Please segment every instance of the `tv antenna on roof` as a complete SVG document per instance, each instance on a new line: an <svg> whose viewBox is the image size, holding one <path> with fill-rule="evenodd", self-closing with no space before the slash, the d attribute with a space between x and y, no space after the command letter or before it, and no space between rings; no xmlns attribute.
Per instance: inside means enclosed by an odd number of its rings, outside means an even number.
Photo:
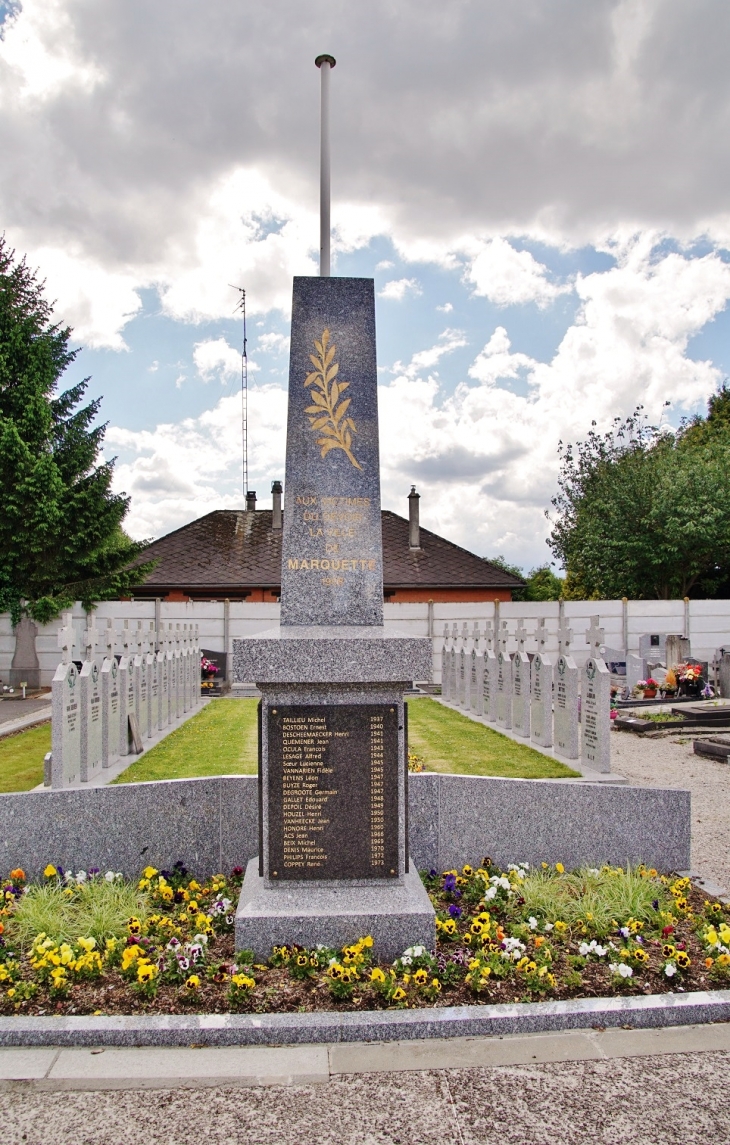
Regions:
<svg viewBox="0 0 730 1145"><path fill-rule="evenodd" d="M241 371L241 421L242 443L242 484L244 499L248 492L248 375L247 352L246 315L246 292L244 288L238 287L231 287L239 292L240 297L236 309L242 311L243 324L242 366Z"/></svg>

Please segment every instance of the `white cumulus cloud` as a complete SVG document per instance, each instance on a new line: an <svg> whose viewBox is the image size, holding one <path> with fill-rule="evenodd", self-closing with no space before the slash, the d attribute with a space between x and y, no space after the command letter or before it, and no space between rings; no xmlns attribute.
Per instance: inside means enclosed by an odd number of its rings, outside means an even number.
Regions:
<svg viewBox="0 0 730 1145"><path fill-rule="evenodd" d="M241 372L241 353L229 345L224 337L195 344L193 355L195 365L200 376L207 383L217 376L222 383L232 377L239 376Z"/></svg>
<svg viewBox="0 0 730 1145"><path fill-rule="evenodd" d="M421 293L421 289L419 284L415 278L402 278L387 282L378 293L378 296L385 299L396 301L402 301L407 294L413 294L417 295Z"/></svg>
<svg viewBox="0 0 730 1145"><path fill-rule="evenodd" d="M560 294L570 290L570 286L553 284L548 279L547 268L536 260L528 250L517 251L505 238L497 237L487 242L472 259L466 274L467 280L473 284L475 294L486 297L497 305L502 306L534 302L544 308Z"/></svg>

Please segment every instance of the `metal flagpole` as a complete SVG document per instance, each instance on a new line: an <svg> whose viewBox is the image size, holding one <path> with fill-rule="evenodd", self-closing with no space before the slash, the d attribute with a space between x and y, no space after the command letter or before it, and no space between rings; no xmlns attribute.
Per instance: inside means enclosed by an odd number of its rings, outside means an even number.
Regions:
<svg viewBox="0 0 730 1145"><path fill-rule="evenodd" d="M329 128L329 73L336 63L335 57L324 53L316 58L315 63L320 70L321 76L320 155L320 277L330 277L330 151Z"/></svg>
<svg viewBox="0 0 730 1145"><path fill-rule="evenodd" d="M248 411L247 407L248 397L247 335L246 330L246 292L244 288L238 287L231 287L239 292L239 301L236 309L242 311L243 325L242 366L241 373L241 422L242 444L242 484L244 499L248 491Z"/></svg>

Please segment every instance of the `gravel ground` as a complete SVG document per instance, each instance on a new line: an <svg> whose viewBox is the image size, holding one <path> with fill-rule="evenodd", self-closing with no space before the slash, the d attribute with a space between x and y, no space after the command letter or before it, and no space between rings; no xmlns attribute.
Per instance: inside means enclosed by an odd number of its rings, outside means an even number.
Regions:
<svg viewBox="0 0 730 1145"><path fill-rule="evenodd" d="M157 1145L185 1145L196 1140L215 1145L244 1142L248 1145L508 1145L612 1145L631 1140L650 1145L723 1143L729 1141L730 1093L727 1086L730 1052L710 1052L649 1058L400 1074L371 1074L335 1078L324 1086L291 1088L43 1093L16 1092L0 1094L4 1145L117 1145L131 1141L153 1142Z"/></svg>
<svg viewBox="0 0 730 1145"><path fill-rule="evenodd" d="M694 755L691 738L671 736L649 739L627 732L613 731L611 739L611 770L625 776L632 784L650 786L690 789L692 799L692 869L730 889L730 765Z"/></svg>

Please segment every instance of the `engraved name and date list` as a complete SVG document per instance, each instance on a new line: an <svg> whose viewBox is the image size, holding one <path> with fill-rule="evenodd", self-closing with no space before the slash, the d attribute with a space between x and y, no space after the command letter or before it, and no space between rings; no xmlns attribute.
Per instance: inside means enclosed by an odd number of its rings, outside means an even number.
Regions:
<svg viewBox="0 0 730 1145"><path fill-rule="evenodd" d="M389 878L398 873L398 711L395 705L344 705L279 706L269 711L269 872L274 879Z"/></svg>

